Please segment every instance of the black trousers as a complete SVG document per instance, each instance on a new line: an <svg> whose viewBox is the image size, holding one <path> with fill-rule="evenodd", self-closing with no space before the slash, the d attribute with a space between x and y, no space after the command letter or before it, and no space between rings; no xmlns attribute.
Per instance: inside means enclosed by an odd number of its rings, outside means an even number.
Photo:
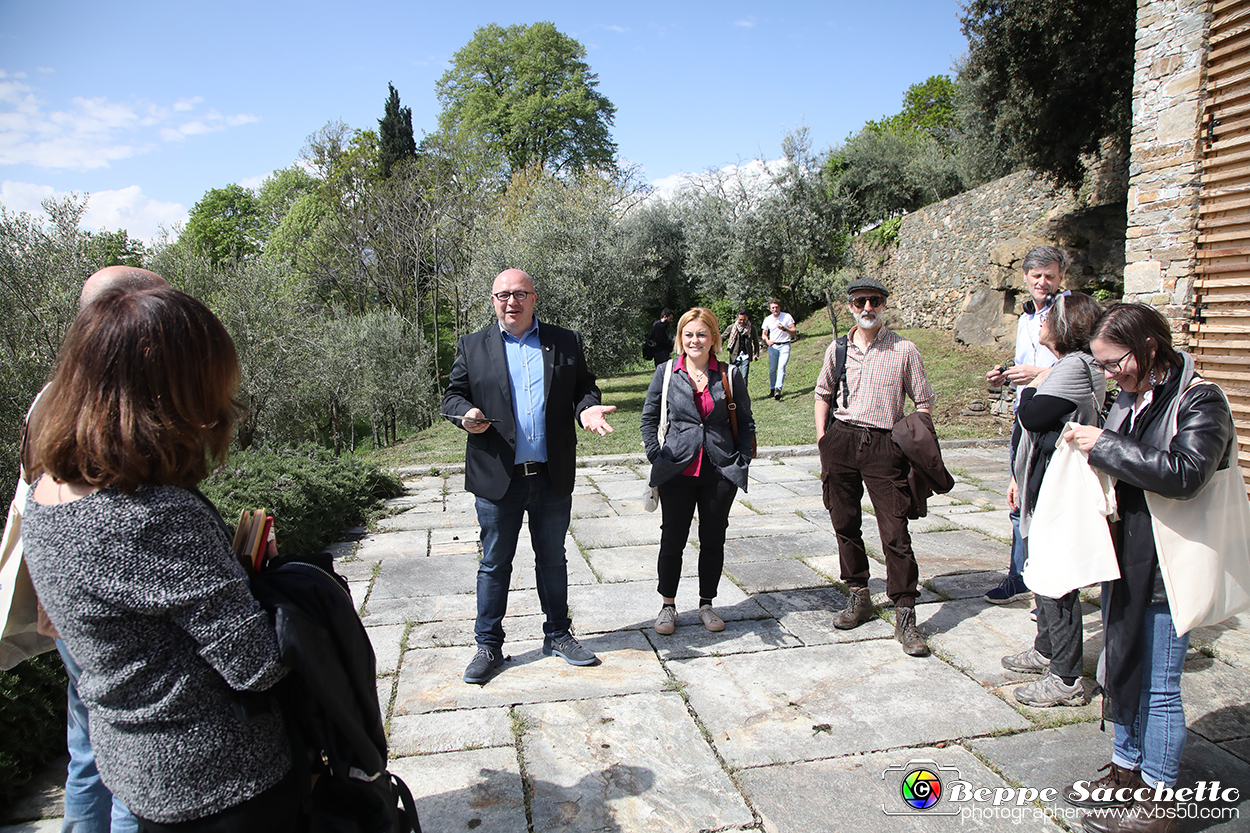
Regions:
<svg viewBox="0 0 1250 833"><path fill-rule="evenodd" d="M1061 677L1080 677L1083 673L1083 644L1082 607L1079 597L1079 591L1075 590L1057 599L1035 594L1037 609L1037 634L1034 647L1038 652L1049 659L1051 673Z"/></svg>
<svg viewBox="0 0 1250 833"><path fill-rule="evenodd" d="M699 517L699 574L700 596L707 599L715 598L724 562L724 547L729 515L738 487L724 478L705 457L698 477L679 476L659 486L662 515L662 533L657 565L658 573L658 591L663 598L675 598L682 570L682 558L696 507Z"/></svg>

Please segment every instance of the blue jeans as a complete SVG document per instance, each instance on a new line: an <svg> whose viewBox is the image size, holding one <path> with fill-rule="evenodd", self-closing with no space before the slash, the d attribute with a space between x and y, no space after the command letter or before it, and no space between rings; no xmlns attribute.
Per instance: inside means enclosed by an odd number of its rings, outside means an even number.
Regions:
<svg viewBox="0 0 1250 833"><path fill-rule="evenodd" d="M63 833L128 833L134 833L138 830L136 818L109 790L101 779L95 764L95 756L90 741L87 710L78 695L77 683L82 671L69 653L63 640L57 639L55 643L64 663L69 680L67 688L67 745L70 756L65 787Z"/></svg>
<svg viewBox="0 0 1250 833"><path fill-rule="evenodd" d="M733 363L737 366L740 375L744 384L746 384L748 380L750 367L752 359L749 356L741 358L735 359Z"/></svg>
<svg viewBox="0 0 1250 833"><path fill-rule="evenodd" d="M1013 527L1013 534L1011 556L1008 578L1018 579L1022 577L1022 573L1026 557L1025 541L1022 537L1020 531L1020 509L1009 510L1009 518Z"/></svg>
<svg viewBox="0 0 1250 833"><path fill-rule="evenodd" d="M1190 635L1177 637L1167 602L1148 607L1145 611L1143 684L1137 718L1132 726L1115 725L1113 762L1122 768L1140 770L1144 781L1152 786L1161 781L1172 787L1176 783L1186 738L1186 725L1181 697L1180 680Z"/></svg>
<svg viewBox="0 0 1250 833"><path fill-rule="evenodd" d="M474 637L479 645L498 648L503 644L505 634L502 623L506 610L513 561L524 515L528 513L531 542L536 556L536 583L541 606L546 618L543 628L546 635L561 636L569 632L567 569L564 542L570 523L572 495L556 495L548 472L544 470L532 477L514 476L507 492L499 502L477 497L476 509L481 530L483 553L477 576L477 595L478 609Z"/></svg>
<svg viewBox="0 0 1250 833"><path fill-rule="evenodd" d="M768 349L769 361L770 390L781 390L784 384L785 370L789 357L791 343L769 345Z"/></svg>

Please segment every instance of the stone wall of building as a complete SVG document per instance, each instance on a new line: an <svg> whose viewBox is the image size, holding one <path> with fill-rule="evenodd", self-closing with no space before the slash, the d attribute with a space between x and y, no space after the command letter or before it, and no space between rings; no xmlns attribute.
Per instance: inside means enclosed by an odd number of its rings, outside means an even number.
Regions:
<svg viewBox="0 0 1250 833"><path fill-rule="evenodd" d="M1142 301L1158 306L1181 332L1190 318L1195 273L1200 164L1199 130L1211 3L1207 0L1139 0L1134 88L1134 117L1129 175L1125 256L1124 299Z"/></svg>
<svg viewBox="0 0 1250 833"><path fill-rule="evenodd" d="M1055 189L1033 171L1021 171L902 217L896 246L880 249L861 244L856 252L863 269L891 287L892 323L896 326L954 328L959 339L967 343L986 344L1014 340L1016 314L1028 296L1022 285L1020 263L1029 249L1037 245L1062 245L1074 257L1067 284L1074 288L1118 288L1124 265L1124 166L1109 165L1094 171L1082 194L1094 194L1111 202L1090 207L1081 205L1071 192Z"/></svg>

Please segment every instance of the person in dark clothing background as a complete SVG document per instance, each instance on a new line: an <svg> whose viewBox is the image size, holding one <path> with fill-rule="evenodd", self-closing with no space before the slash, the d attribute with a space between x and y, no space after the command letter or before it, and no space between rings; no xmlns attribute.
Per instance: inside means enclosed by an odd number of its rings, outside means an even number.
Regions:
<svg viewBox="0 0 1250 833"><path fill-rule="evenodd" d="M659 319L653 323L645 345L644 358L648 357L653 359L655 366L660 366L669 360L672 340L668 333L668 324L673 320L674 314L670 308L664 308Z"/></svg>

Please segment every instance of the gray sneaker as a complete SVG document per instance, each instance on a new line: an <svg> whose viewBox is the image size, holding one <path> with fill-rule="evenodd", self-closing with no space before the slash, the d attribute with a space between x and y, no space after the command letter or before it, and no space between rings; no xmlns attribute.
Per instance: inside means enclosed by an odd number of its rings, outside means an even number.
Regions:
<svg viewBox="0 0 1250 833"><path fill-rule="evenodd" d="M664 605L656 619L654 625L654 629L657 634L664 635L669 635L675 632L676 618L676 612L674 607L669 605Z"/></svg>
<svg viewBox="0 0 1250 833"><path fill-rule="evenodd" d="M541 653L546 656L559 656L571 665L580 666L588 666L598 663L598 659L595 654L580 644L570 631L558 636L545 635Z"/></svg>
<svg viewBox="0 0 1250 833"><path fill-rule="evenodd" d="M1038 652L1034 647L1018 654L1001 658L1001 665L1006 669L1020 673L1045 674L1049 673L1049 660Z"/></svg>
<svg viewBox="0 0 1250 833"><path fill-rule="evenodd" d="M1021 686L1014 691L1015 697L1022 704L1037 708L1043 708L1061 705L1072 706L1084 706L1088 701L1081 679L1077 679L1072 686L1068 686L1058 676L1049 673L1040 680Z"/></svg>

